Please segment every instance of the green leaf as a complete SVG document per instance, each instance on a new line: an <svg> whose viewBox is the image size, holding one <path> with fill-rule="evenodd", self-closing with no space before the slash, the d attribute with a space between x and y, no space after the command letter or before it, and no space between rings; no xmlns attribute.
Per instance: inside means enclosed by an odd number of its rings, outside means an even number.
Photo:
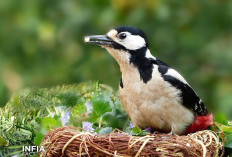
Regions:
<svg viewBox="0 0 232 157"><path fill-rule="evenodd" d="M101 129L100 128L99 134L107 134L112 133L113 129L110 127L106 127Z"/></svg>
<svg viewBox="0 0 232 157"><path fill-rule="evenodd" d="M10 143L1 136L0 137L0 146L8 146L9 144Z"/></svg>
<svg viewBox="0 0 232 157"><path fill-rule="evenodd" d="M40 145L44 137L44 135L40 132L38 133L37 133L36 137L34 139L34 144L38 146Z"/></svg>
<svg viewBox="0 0 232 157"><path fill-rule="evenodd" d="M92 122L94 122L99 123L99 119L104 113L112 111L112 101L110 97L106 95L105 95L102 93L98 94L100 95L94 96L94 97L92 101L93 107L91 116L89 120Z"/></svg>
<svg viewBox="0 0 232 157"><path fill-rule="evenodd" d="M214 121L225 125L228 125L228 121L226 117L223 113L218 113L215 117Z"/></svg>
<svg viewBox="0 0 232 157"><path fill-rule="evenodd" d="M132 128L132 130L134 134L138 134L142 132L142 130L138 127L136 126Z"/></svg>
<svg viewBox="0 0 232 157"><path fill-rule="evenodd" d="M223 132L227 132L232 133L232 126L227 126L224 125L220 126L220 128Z"/></svg>
<svg viewBox="0 0 232 157"><path fill-rule="evenodd" d="M117 129L123 130L126 125L128 125L129 121L128 119L129 119L127 115L124 111L118 109L114 109L112 112L108 112L103 115L103 124L106 124L104 125L109 126L113 128L119 128Z"/></svg>
<svg viewBox="0 0 232 157"><path fill-rule="evenodd" d="M21 153L22 155L22 150L18 151L15 151L7 154L7 157L11 157L17 155L18 157Z"/></svg>
<svg viewBox="0 0 232 157"><path fill-rule="evenodd" d="M232 134L226 136L225 147L232 148Z"/></svg>
<svg viewBox="0 0 232 157"><path fill-rule="evenodd" d="M61 101L62 104L66 106L71 106L71 107L76 105L81 98L79 94L77 92L73 91L66 91L62 93L61 93L57 96Z"/></svg>
<svg viewBox="0 0 232 157"><path fill-rule="evenodd" d="M87 109L84 103L80 103L82 104L79 104L75 106L72 109L71 107L71 111L69 123L75 126L80 127L81 127L82 120L83 121L88 121L89 115L88 113L87 115Z"/></svg>
<svg viewBox="0 0 232 157"><path fill-rule="evenodd" d="M132 128L131 131L127 131L132 135L139 136L143 136L147 134L149 132L141 130L139 127L136 126ZM127 129L128 129L128 128L127 127Z"/></svg>
<svg viewBox="0 0 232 157"><path fill-rule="evenodd" d="M112 110L111 108L111 104L112 102L110 98L107 96L102 94L98 96L93 98L93 113L94 111L97 115L101 116L103 114Z"/></svg>
<svg viewBox="0 0 232 157"><path fill-rule="evenodd" d="M6 147L9 149L22 149L22 145L15 145L11 146Z"/></svg>
<svg viewBox="0 0 232 157"><path fill-rule="evenodd" d="M60 127L62 126L62 122L58 119L47 117L43 118L41 118L41 124L42 128L46 130L46 131L50 131L55 128Z"/></svg>
<svg viewBox="0 0 232 157"><path fill-rule="evenodd" d="M87 111L87 107L82 103L77 105L72 109L75 110L76 110L76 114L80 114L79 115L83 113L86 113Z"/></svg>

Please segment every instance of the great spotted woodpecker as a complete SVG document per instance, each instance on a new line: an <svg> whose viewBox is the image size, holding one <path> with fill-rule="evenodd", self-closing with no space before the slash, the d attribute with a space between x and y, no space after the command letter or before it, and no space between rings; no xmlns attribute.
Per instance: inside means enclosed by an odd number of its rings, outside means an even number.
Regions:
<svg viewBox="0 0 232 157"><path fill-rule="evenodd" d="M182 76L175 70L165 63L153 56L150 52L148 42L145 34L140 29L130 26L120 26L111 30L105 35L101 35L85 36L85 42L99 45L106 49L116 60L120 67L122 74L122 78L120 82L120 99L125 110L135 125L143 129L150 127L153 131L170 132L180 135L194 132L205 129L213 123L213 115L209 114L205 106L202 101Z"/></svg>

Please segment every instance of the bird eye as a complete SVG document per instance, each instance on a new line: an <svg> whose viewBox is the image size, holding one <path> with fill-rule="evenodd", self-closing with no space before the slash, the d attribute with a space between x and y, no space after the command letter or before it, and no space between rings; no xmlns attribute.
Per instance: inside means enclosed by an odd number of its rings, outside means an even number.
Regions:
<svg viewBox="0 0 232 157"><path fill-rule="evenodd" d="M127 35L124 33L122 33L118 35L118 38L121 39L125 39Z"/></svg>

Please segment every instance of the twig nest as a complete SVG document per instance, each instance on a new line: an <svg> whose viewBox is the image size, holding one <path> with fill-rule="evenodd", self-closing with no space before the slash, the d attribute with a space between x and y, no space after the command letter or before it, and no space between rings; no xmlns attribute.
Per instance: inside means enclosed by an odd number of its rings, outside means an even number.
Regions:
<svg viewBox="0 0 232 157"><path fill-rule="evenodd" d="M41 157L56 157L60 156L67 157L87 156L91 157L95 156L100 157L112 156L119 157L123 156L127 157L150 156L154 156L161 157L159 156L180 157L209 157L218 156L219 152L222 148L222 144L219 140L218 136L212 131L206 130L184 136L173 135L163 134L152 134L144 136L132 136L126 133L119 131L110 134L102 135L95 135L88 132L84 132L77 128L63 127L54 130L44 137L41 145L45 148L45 152L42 152L38 155Z"/></svg>

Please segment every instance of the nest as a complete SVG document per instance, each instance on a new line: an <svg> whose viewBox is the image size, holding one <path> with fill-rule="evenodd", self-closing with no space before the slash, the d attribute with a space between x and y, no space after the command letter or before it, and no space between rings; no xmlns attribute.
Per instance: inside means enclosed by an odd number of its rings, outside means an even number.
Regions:
<svg viewBox="0 0 232 157"><path fill-rule="evenodd" d="M100 135L95 135L91 133L83 131L77 128L63 127L54 130L44 137L41 146L43 146L46 152L40 152L39 156L42 157L75 157L81 156L92 157L106 157L110 156L119 157L130 157L147 156L145 157L154 156L161 156L178 157L182 156L193 157L209 157L218 156L222 148L222 145L217 135L212 131L206 130L184 136L173 135L163 134L152 134L144 136L132 136L126 133L120 131L116 131L110 134Z"/></svg>

